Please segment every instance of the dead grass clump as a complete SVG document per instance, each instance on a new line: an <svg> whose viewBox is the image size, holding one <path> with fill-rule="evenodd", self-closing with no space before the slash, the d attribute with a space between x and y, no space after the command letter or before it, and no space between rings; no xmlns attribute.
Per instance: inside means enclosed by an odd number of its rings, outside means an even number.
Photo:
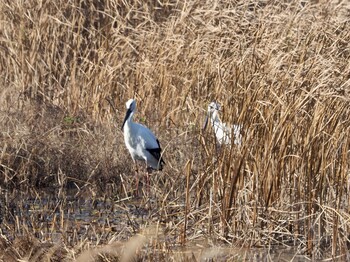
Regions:
<svg viewBox="0 0 350 262"><path fill-rule="evenodd" d="M22 237L17 238L14 242L10 243L8 240L2 237L0 240L1 244L1 249L2 251L0 257L4 261L19 261L17 260L26 261L41 261L45 260L54 261L62 261L67 255L67 251L62 247L58 245L54 245L49 243L43 243L39 242L37 238L29 234Z"/></svg>
<svg viewBox="0 0 350 262"><path fill-rule="evenodd" d="M20 184L24 189L32 186L44 188L51 187L63 187L69 184L75 183L78 188L88 183L90 178L98 177L108 179L108 175L101 176L101 173L105 166L101 164L112 158L112 144L109 148L97 149L87 146L97 138L93 133L96 129L91 122L86 119L86 116L82 115L71 116L58 109L53 109L47 108L43 105L30 108L26 112L28 118L24 118L23 115L19 116L16 121L8 126L12 132L3 132L3 141L4 145L2 155L2 165L3 175L1 183L8 188L15 188ZM90 156L99 151L101 152L101 160ZM106 135L104 133L100 141L106 144L103 140ZM52 110L58 110L56 113ZM9 122L14 120L6 120ZM64 174L63 177L59 174ZM104 157L102 161L102 154Z"/></svg>

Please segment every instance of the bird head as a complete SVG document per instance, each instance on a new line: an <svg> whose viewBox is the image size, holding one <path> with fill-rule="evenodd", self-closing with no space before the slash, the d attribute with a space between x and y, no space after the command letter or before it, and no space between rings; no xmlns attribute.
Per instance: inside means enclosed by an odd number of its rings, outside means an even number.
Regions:
<svg viewBox="0 0 350 262"><path fill-rule="evenodd" d="M127 110L130 110L134 112L136 108L136 100L134 99L130 99L126 102L126 106Z"/></svg>
<svg viewBox="0 0 350 262"><path fill-rule="evenodd" d="M126 112L125 116L122 126L121 130L122 128L122 131L127 120L131 117L132 117L133 114L136 110L136 100L134 99L129 99L126 103L127 112Z"/></svg>
<svg viewBox="0 0 350 262"><path fill-rule="evenodd" d="M212 102L208 105L208 107L207 114L203 128L204 129L206 129L208 122L209 118L213 118L213 117L215 118L217 113L221 108L220 104L214 101Z"/></svg>
<svg viewBox="0 0 350 262"><path fill-rule="evenodd" d="M220 104L216 102L211 102L208 106L208 113L212 113L216 111L219 111L221 108Z"/></svg>

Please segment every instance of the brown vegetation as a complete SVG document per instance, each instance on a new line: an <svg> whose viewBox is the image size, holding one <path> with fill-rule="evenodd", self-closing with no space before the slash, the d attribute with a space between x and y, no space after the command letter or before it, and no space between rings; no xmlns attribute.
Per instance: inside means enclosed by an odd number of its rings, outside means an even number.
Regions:
<svg viewBox="0 0 350 262"><path fill-rule="evenodd" d="M112 261L128 261L136 256L140 260L237 259L238 255L220 251L218 247L253 248L295 248L296 253L316 258L327 257L346 259L349 245L350 135L350 5L345 1L143 1L83 0L61 1L5 1L0 1L0 221L0 260L53 261ZM167 164L164 171L151 174L150 190L144 187L140 198L134 199L134 166L124 144L120 128L127 100L133 97L138 100L138 111L134 119L149 126L159 137ZM243 124L243 146L217 148L213 133L200 131L206 107L214 99L223 105L222 117L226 122ZM116 105L117 116L106 100L109 96Z"/></svg>

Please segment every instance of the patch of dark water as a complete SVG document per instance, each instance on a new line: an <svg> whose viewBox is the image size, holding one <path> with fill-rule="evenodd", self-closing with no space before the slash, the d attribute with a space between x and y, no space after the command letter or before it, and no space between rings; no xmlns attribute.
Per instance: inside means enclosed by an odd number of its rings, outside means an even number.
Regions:
<svg viewBox="0 0 350 262"><path fill-rule="evenodd" d="M86 239L100 243L108 242L112 234L123 233L118 235L118 240L123 240L133 235L137 230L139 226L139 221L144 220L149 213L147 209L138 206L129 199L115 201L113 198L101 198L85 196L78 196L76 191L72 190L61 194L52 194L52 192L40 194L22 194L21 192L9 194L3 193L0 200L0 213L1 221L0 226L2 233L6 235L9 240L26 233L32 234L40 240L45 241L61 241L68 238L73 246L80 241Z"/></svg>

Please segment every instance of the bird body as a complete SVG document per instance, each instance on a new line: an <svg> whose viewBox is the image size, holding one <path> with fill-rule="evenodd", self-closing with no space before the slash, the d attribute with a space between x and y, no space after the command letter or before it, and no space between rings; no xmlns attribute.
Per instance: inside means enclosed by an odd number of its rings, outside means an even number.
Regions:
<svg viewBox="0 0 350 262"><path fill-rule="evenodd" d="M229 145L231 144L232 133L233 131L234 140L234 144L237 145L241 145L242 138L241 131L241 125L234 125L230 126L225 123L222 123L218 115L219 109L220 111L220 106L219 104L215 102L211 102L208 107L208 109L207 116L205 121L204 128L205 129L208 123L210 117L210 121L214 131L216 137L220 145L224 144Z"/></svg>
<svg viewBox="0 0 350 262"><path fill-rule="evenodd" d="M125 144L134 162L137 160L141 160L145 161L147 166L153 169L158 170L162 170L162 168L165 163L162 158L160 145L158 140L154 134L146 127L138 123L133 122L133 115L136 110L136 101L133 99L129 99L126 103L127 110L122 127L124 135Z"/></svg>

